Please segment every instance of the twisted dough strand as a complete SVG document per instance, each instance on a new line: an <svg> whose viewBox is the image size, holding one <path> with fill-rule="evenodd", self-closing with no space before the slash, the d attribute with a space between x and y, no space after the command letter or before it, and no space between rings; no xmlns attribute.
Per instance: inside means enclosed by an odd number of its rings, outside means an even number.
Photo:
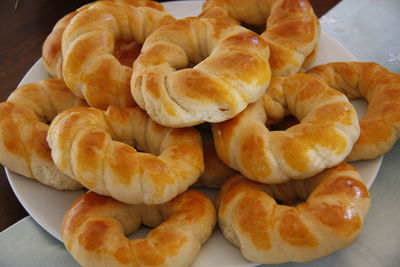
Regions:
<svg viewBox="0 0 400 267"><path fill-rule="evenodd" d="M83 6L75 11L72 12L66 15L57 22L52 31L47 37L43 44L42 51L42 56L45 68L51 76L62 79L62 58L61 45L62 35L66 28L70 23L71 19L79 12L88 8L95 2ZM121 4L127 4L131 5L135 7L143 6L150 7L156 9L160 11L165 11L165 8L159 3L154 1L146 0L99 0L104 1L113 2Z"/></svg>
<svg viewBox="0 0 400 267"><path fill-rule="evenodd" d="M308 0L249 0L245 1L237 0L207 0L203 6L203 13L199 16L209 18L217 18L222 19L231 23L240 24L242 23L257 27L266 26L265 30L261 35L267 42L271 50L269 61L273 77L285 77L294 74L311 63L316 54L320 30L319 21L315 14Z"/></svg>
<svg viewBox="0 0 400 267"><path fill-rule="evenodd" d="M250 105L241 113L231 120L213 125L213 134L218 155L228 166L239 171L249 179L264 183L281 183L293 179L304 179L316 174L326 168L331 167L343 161L350 152L359 135L359 126L356 111L347 98L343 94L328 87L318 80L309 75L303 74L296 74L285 78L273 78L265 96L255 103ZM278 122L288 114L292 114L301 122L284 131L271 131L265 126L272 122Z"/></svg>
<svg viewBox="0 0 400 267"><path fill-rule="evenodd" d="M270 73L268 61L269 49L265 42L255 34L245 28L212 19L196 18L186 18L157 29L146 41L142 49L142 53L134 63L135 71L132 76L131 85L132 95L139 106L146 110L150 117L159 124L171 127L183 127L196 125L206 121L211 122L223 121L234 116L246 107L249 103L254 102L261 97L269 83ZM197 64L191 68L190 63Z"/></svg>
<svg viewBox="0 0 400 267"><path fill-rule="evenodd" d="M72 179L60 172L54 164L50 154L50 149L46 141L47 133L49 127L46 123L52 121L55 116L62 111L68 108L76 106L86 106L86 103L73 95L62 80L56 79L51 79L24 85L16 89L9 97L6 102L0 103L0 163L11 170L30 178L35 179L44 184L60 190L73 190L81 187L81 185Z"/></svg>
<svg viewBox="0 0 400 267"><path fill-rule="evenodd" d="M358 236L362 228L364 218L369 210L370 202L370 196L367 188L357 171L350 164L342 163L321 173L315 177L299 181L292 181L285 184L273 185L265 185L252 182L239 175L232 178L224 184L217 198L218 218L219 225L225 237L232 243L239 247L244 257L253 262L271 264L291 261L298 262L310 261L334 252L352 243ZM277 204L275 199L295 201L298 196L306 200L302 203L295 206L289 206Z"/></svg>
<svg viewBox="0 0 400 267"><path fill-rule="evenodd" d="M169 267L189 266L195 259L202 245L211 234L216 222L216 213L214 205L206 196L195 190L189 190L166 203L158 206L130 205L125 204L108 197L98 195L93 192L89 192L83 195L74 202L65 215L62 227L62 235L66 248L82 266L158 266ZM138 229L141 223L154 228L145 238L131 240L124 236Z"/></svg>
<svg viewBox="0 0 400 267"><path fill-rule="evenodd" d="M196 181L204 169L203 157L200 134L194 129L190 128L174 129L160 126L152 121L141 108L123 108L111 105L106 111L92 108L80 108L70 109L58 115L51 124L48 136L48 142L52 150L52 157L59 169L97 193L110 196L120 201L131 204L158 204L166 202L185 190ZM136 147L141 153L132 147Z"/></svg>
<svg viewBox="0 0 400 267"><path fill-rule="evenodd" d="M343 93L352 99L357 98L364 98L368 103L368 108L366 114L360 119L360 137L354 145L353 149L346 159L350 161L372 159L377 157L389 151L400 136L400 75L389 71L385 68L377 63L360 62L337 62L318 66L308 71L309 74L319 79L333 88Z"/></svg>
<svg viewBox="0 0 400 267"><path fill-rule="evenodd" d="M169 14L147 7L136 7L126 4L107 1L100 1L91 5L74 16L62 35L62 73L66 83L73 93L80 97L85 98L90 105L97 108L105 109L111 104L123 106L135 106L130 90L129 84L132 73L132 68L121 64L113 54L117 41L143 43L147 36L155 30L158 26L174 20Z"/></svg>

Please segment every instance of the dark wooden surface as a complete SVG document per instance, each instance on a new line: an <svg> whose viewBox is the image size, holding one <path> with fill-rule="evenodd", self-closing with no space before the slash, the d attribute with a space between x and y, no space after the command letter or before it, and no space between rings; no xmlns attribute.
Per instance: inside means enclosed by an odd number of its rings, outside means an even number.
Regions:
<svg viewBox="0 0 400 267"><path fill-rule="evenodd" d="M41 56L41 48L44 40L58 19L86 3L91 2L90 0L1 0L0 4L0 102L5 101L10 93L14 90L24 75L29 69ZM15 196L8 182L4 169L0 166L0 232L8 227L27 215L28 215ZM320 17L341 0L310 0L314 8L316 14ZM14 5L18 2L17 6Z"/></svg>

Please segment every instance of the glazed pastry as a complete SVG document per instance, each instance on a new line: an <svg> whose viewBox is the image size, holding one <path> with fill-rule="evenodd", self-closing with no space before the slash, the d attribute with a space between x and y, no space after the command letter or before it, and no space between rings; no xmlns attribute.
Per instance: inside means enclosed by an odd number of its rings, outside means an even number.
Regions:
<svg viewBox="0 0 400 267"><path fill-rule="evenodd" d="M51 123L47 139L52 151L52 158L59 169L89 189L99 194L110 196L120 201L130 204L158 204L165 203L184 191L198 179L204 169L203 157L200 134L193 128L187 128L175 129L161 126L152 121L143 110L137 107L133 108L126 108L111 106L105 111L93 108L73 108L60 113Z"/></svg>
<svg viewBox="0 0 400 267"><path fill-rule="evenodd" d="M343 163L324 171L313 178L276 185L266 185L253 182L240 175L235 176L227 181L223 186L217 199L219 225L226 239L240 248L243 255L246 259L256 263L276 264L290 261L299 262L311 261L334 252L352 243L361 232L364 218L367 214L370 206L370 196L367 188L356 169L347 163ZM277 204L276 199L284 200L288 198L292 200L301 197L305 202L292 206Z"/></svg>
<svg viewBox="0 0 400 267"><path fill-rule="evenodd" d="M245 1L237 0L207 0L203 6L203 13L199 16L204 17L221 19L232 23L246 25L257 32L267 41L271 51L269 61L272 72L272 76L287 76L297 73L301 68L305 68L312 63L316 55L320 30L319 21L315 14L308 0L249 0Z"/></svg>
<svg viewBox="0 0 400 267"><path fill-rule="evenodd" d="M9 169L26 177L35 179L44 184L60 190L73 190L82 187L79 183L59 171L52 160L49 147L46 141L47 133L49 127L47 123L53 120L56 115L62 111L71 107L78 106L86 106L87 104L82 100L73 95L62 80L58 79L50 79L34 83L24 85L16 89L8 98L6 102L0 103L0 163Z"/></svg>
<svg viewBox="0 0 400 267"><path fill-rule="evenodd" d="M350 161L372 159L377 157L389 151L398 139L400 135L400 75L396 73L391 72L382 66L376 63L358 62L338 62L318 66L311 69L308 73L321 80L331 87L343 93L351 99L360 98L364 98L368 103L368 108L366 113L361 119L359 123L361 129L360 136L346 160Z"/></svg>
<svg viewBox="0 0 400 267"><path fill-rule="evenodd" d="M242 27L211 19L197 18L186 18L159 28L146 40L141 54L135 62L131 83L132 94L138 105L146 111L153 120L162 125L170 127L183 127L196 125L205 122L220 122L233 117L243 110L248 104L257 101L264 93L270 80L270 70L268 62L269 53L268 44L256 34Z"/></svg>
<svg viewBox="0 0 400 267"><path fill-rule="evenodd" d="M94 3L90 3L66 15L57 22L52 31L47 37L43 44L42 51L42 56L44 65L49 74L53 77L62 79L62 58L61 45L62 35L66 28L70 23L71 19L79 12L86 9ZM166 11L163 5L157 2L148 0L99 0L102 1L106 1L118 3L127 4L137 7L144 6L153 8L162 11Z"/></svg>
<svg viewBox="0 0 400 267"><path fill-rule="evenodd" d="M316 78L306 74L296 74L285 78L273 78L267 92L262 99L251 105L244 111L231 120L213 125L213 131L217 154L228 166L239 171L249 179L264 183L282 183L292 179L302 179L310 177L325 169L338 164L343 161L350 152L359 135L360 130L356 111L345 95L327 86ZM267 126L280 121L290 114L301 122L285 130L269 130Z"/></svg>
<svg viewBox="0 0 400 267"><path fill-rule="evenodd" d="M128 205L115 200L109 197L101 196L93 192L88 192L77 199L68 210L64 218L61 231L65 246L74 258L83 266L155 266L172 267L189 266L195 259L203 243L209 238L216 223L216 212L213 203L199 191L189 190L166 203L158 206ZM125 236L137 230L142 223L153 228L146 238L130 240Z"/></svg>
<svg viewBox="0 0 400 267"><path fill-rule="evenodd" d="M154 8L144 7L135 7L123 3L107 1L100 1L91 5L74 16L62 35L62 75L67 85L75 95L85 99L93 107L105 109L112 104L122 106L135 106L134 101L130 92L130 81L132 73L132 63L140 52L141 46L147 37L158 27L174 20L171 16Z"/></svg>

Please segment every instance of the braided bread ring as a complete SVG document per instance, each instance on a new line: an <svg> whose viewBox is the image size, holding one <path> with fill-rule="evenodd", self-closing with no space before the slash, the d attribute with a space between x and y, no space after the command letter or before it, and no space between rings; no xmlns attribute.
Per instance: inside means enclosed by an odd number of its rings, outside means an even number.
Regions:
<svg viewBox="0 0 400 267"><path fill-rule="evenodd" d="M346 159L350 161L372 159L377 157L389 151L400 136L400 75L389 71L381 65L375 63L349 62L338 62L318 66L311 69L308 73L314 76L327 84L331 87L342 92L348 97L352 99L361 97L366 99L368 103L367 114L359 121L361 130L359 139L354 145L353 149Z"/></svg>
<svg viewBox="0 0 400 267"><path fill-rule="evenodd" d="M326 168L331 167L343 161L350 152L359 135L359 126L356 111L347 98L341 93L328 87L320 81L307 74L296 74L285 78L272 78L271 83L264 97L231 120L213 125L213 132L216 148L218 155L228 166L239 171L249 179L264 183L281 183L293 179L304 179L316 174ZM300 123L283 131L270 131L264 125L270 121L278 122L291 113L298 119Z"/></svg>
<svg viewBox="0 0 400 267"><path fill-rule="evenodd" d="M188 266L194 261L203 243L209 238L216 223L216 212L213 203L199 191L189 190L167 203L158 206L128 205L117 201L111 198L98 195L93 192L89 192L83 195L74 202L65 215L62 227L62 235L66 248L82 266L169 266L173 267ZM136 239L130 240L123 235L133 233L142 223L155 228L143 239Z"/></svg>
<svg viewBox="0 0 400 267"><path fill-rule="evenodd" d="M86 103L73 95L65 85L63 81L58 79L50 79L35 83L27 84L17 88L8 98L6 102L0 103L0 163L11 170L27 177L35 179L44 184L60 190L72 190L80 188L80 184L60 172L54 164L50 154L50 149L46 141L48 126L45 122L50 121L60 112L68 108L75 106L85 106Z"/></svg>
<svg viewBox="0 0 400 267"><path fill-rule="evenodd" d="M301 262L309 261L327 255L352 243L359 234L362 228L363 220L369 210L370 198L368 190L358 172L350 165L344 163L324 171L315 177L305 180L293 181L275 186L258 184L250 181L240 175L232 178L224 184L219 194L217 201L219 225L225 237L232 243L239 247L244 257L253 262L270 264L288 262L288 261ZM274 197L284 194L303 197L306 201L296 206L277 205Z"/></svg>
<svg viewBox="0 0 400 267"><path fill-rule="evenodd" d="M61 45L62 35L65 29L69 24L71 20L78 12L88 8L88 7L94 3L90 3L80 8L76 11L70 13L66 15L57 22L52 31L45 40L43 44L42 51L42 56L45 68L52 77L56 77L62 79L62 58ZM102 1L106 1L127 4L137 7L141 6L145 6L154 8L161 11L165 10L163 6L157 2L152 1L148 0L100 0Z"/></svg>
<svg viewBox="0 0 400 267"><path fill-rule="evenodd" d="M139 106L146 110L150 117L160 124L172 127L182 127L195 125L206 121L211 122L219 122L233 117L245 108L248 104L256 101L266 91L270 78L270 71L268 62L269 50L266 42L250 31L242 27L211 19L191 18L186 18L157 29L146 41L142 49L142 53L134 63L135 71L132 76L131 85L132 95ZM197 64L192 68L187 68L190 63Z"/></svg>
<svg viewBox="0 0 400 267"><path fill-rule="evenodd" d="M85 98L90 105L97 108L105 109L111 104L122 106L133 106L134 102L130 90L129 84L132 73L132 67L122 65L112 53L116 45L116 40L122 40L128 42L135 41L141 45L149 34L153 32L158 26L174 20L170 15L152 8L144 7L135 7L126 4L100 1L91 5L74 16L62 35L62 54L63 60L62 73L66 83L73 93L80 97Z"/></svg>
<svg viewBox="0 0 400 267"><path fill-rule="evenodd" d="M103 195L108 195L120 201L131 204L159 204L170 200L193 184L204 170L203 158L200 134L194 129L190 128L174 129L160 126L152 121L143 110L137 108L123 108L111 105L106 111L92 108L76 108L65 111L57 116L49 127L48 142L52 150L52 156L55 163L60 170L81 183L89 189ZM141 151L145 151L150 153L137 152L132 146L136 147Z"/></svg>
<svg viewBox="0 0 400 267"><path fill-rule="evenodd" d="M238 24L243 23L256 26L266 25L266 29L261 35L268 43L271 51L269 61L271 66L272 76L287 76L297 73L301 67L311 63L316 53L320 30L319 21L315 14L308 0L249 0L245 1L237 0L207 0L203 6L203 13L199 16L203 17L220 18Z"/></svg>

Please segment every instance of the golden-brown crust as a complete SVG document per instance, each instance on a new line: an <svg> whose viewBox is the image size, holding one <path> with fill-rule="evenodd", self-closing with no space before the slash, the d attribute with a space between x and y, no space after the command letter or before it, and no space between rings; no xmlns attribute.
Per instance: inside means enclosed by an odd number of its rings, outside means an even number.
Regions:
<svg viewBox="0 0 400 267"><path fill-rule="evenodd" d="M366 113L360 120L360 137L354 145L353 149L347 158L350 161L372 159L377 157L389 151L400 136L400 75L391 72L382 66L376 63L360 62L336 62L314 67L308 73L319 79L333 88L342 92L352 99L357 98L364 98L368 103L368 108Z"/></svg>
<svg viewBox="0 0 400 267"><path fill-rule="evenodd" d="M81 185L72 179L60 172L54 164L50 154L50 149L46 141L48 128L47 122L51 121L58 113L68 108L75 106L84 106L88 104L73 95L62 80L58 79L50 79L34 83L24 85L16 89L9 97L6 102L0 103L0 163L11 170L30 178L36 179L42 183L60 190L73 190L81 187Z"/></svg>
<svg viewBox="0 0 400 267"><path fill-rule="evenodd" d="M317 47L320 32L319 21L314 12L308 0L250 0L246 1L234 0L207 0L203 6L203 11L200 17L215 18L221 19L232 23L241 24L247 24L253 26L261 26L266 25L266 29L261 35L268 43L271 51L269 61L271 66L272 76L288 76L296 73L301 69L303 65L309 65L315 55Z"/></svg>
<svg viewBox="0 0 400 267"><path fill-rule="evenodd" d="M141 45L150 33L159 26L174 20L168 13L146 6L136 7L132 5L133 1L98 1L81 9L70 22L62 35L62 75L66 83L73 93L80 97L85 98L90 105L97 108L105 109L111 104L123 106L135 106L131 93L129 84L132 72L132 67L123 65L113 53L120 43L130 43L135 42ZM138 50L141 46L133 46ZM133 52L131 56L138 54ZM133 59L126 61L129 63Z"/></svg>
<svg viewBox="0 0 400 267"><path fill-rule="evenodd" d="M69 13L59 20L54 27L51 32L47 37L43 44L42 51L42 56L44 65L49 74L53 77L62 79L62 55L61 48L62 34L64 33L65 29L70 23L71 19L79 12L86 9L94 3L90 3L81 7L75 11ZM156 9L160 11L166 11L163 5L157 2L148 0L99 0L102 1L111 2L130 5L136 7L142 6L149 7Z"/></svg>
<svg viewBox="0 0 400 267"><path fill-rule="evenodd" d="M93 192L88 192L77 199L71 206L65 215L62 227L62 235L66 248L79 263L84 266L120 266L124 265L135 266L189 266L194 260L203 244L211 234L216 222L216 212L213 204L209 199L199 192L194 190L189 190L166 203L158 206L128 205L117 201L109 197L101 196ZM146 238L130 240L124 236L135 231L142 223L151 227L157 227L148 234Z"/></svg>
<svg viewBox="0 0 400 267"><path fill-rule="evenodd" d="M49 127L48 142L52 150L52 157L58 168L63 172L80 182L86 187L100 194L109 195L120 201L132 204L144 203L149 204L157 204L166 202L185 190L196 181L204 169L203 157L200 134L194 128L186 128L174 129L161 126L153 122L141 108L126 108L111 106L105 111L92 108L76 108L65 111L57 116Z"/></svg>
<svg viewBox="0 0 400 267"><path fill-rule="evenodd" d="M220 188L227 178L231 177L236 171L232 169L219 159L216 152L213 138L211 133L202 133L202 141L204 164L205 166L204 171L194 185L208 188Z"/></svg>
<svg viewBox="0 0 400 267"><path fill-rule="evenodd" d="M217 198L218 216L219 225L226 238L241 249L242 254L250 261L258 263L281 263L290 261L301 262L309 261L324 256L352 243L361 231L363 219L367 214L370 204L370 196L367 188L356 169L347 163L343 163L324 171L314 177L305 180L295 181L277 185L264 185L253 182L240 175L234 176L224 184ZM280 205L276 203L275 198L281 201L290 200L295 200L301 198L305 200L303 203L292 206Z"/></svg>
<svg viewBox="0 0 400 267"><path fill-rule="evenodd" d="M69 24L71 20L79 11L75 11L70 13L69 13L59 20L54 27L51 32L47 37L43 44L42 51L42 55L44 66L49 74L53 77L62 79L62 58L61 45L62 35L66 28Z"/></svg>
<svg viewBox="0 0 400 267"><path fill-rule="evenodd" d="M211 122L223 121L234 116L242 110L249 104L257 100L264 92L269 83L270 71L268 62L269 50L265 41L254 33L239 26L212 19L196 18L186 18L159 28L146 40L141 54L135 62L131 83L132 94L138 105L145 109L151 118L160 124L172 127L182 127L195 125L206 121ZM188 64L197 64L191 69Z"/></svg>
<svg viewBox="0 0 400 267"><path fill-rule="evenodd" d="M359 126L355 109L344 95L328 87L318 80L309 75L303 74L297 74L284 78L273 78L267 92L262 99L251 105L236 117L230 120L213 125L213 131L216 148L219 157L231 168L238 170L252 180L265 183L281 183L293 179L302 179L312 176L326 168L331 167L341 162L349 154L354 143L359 135ZM280 122L288 114L293 115L301 122L283 131L268 130L265 125L270 125L269 121Z"/></svg>

